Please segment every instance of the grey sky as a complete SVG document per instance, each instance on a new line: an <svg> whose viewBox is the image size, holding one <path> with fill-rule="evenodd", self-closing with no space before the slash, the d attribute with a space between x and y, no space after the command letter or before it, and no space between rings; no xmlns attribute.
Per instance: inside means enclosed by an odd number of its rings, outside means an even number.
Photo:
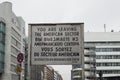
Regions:
<svg viewBox="0 0 120 80"><path fill-rule="evenodd" d="M111 31L111 29L114 29L115 33L116 32L120 31L120 0L6 0L13 3L13 10L17 16L22 16L25 21L26 21L26 26L28 22L29 23L42 23L46 22L50 23L50 22L54 23L57 22L57 23L64 22L84 22L85 24L84 30L87 31L104 31L104 29L103 25L106 24L106 29L107 31ZM70 77L68 78L67 79L68 75L64 80L70 80ZM0 2L7 1L5 0L0 0ZM26 27L27 30L27 26Z"/></svg>
<svg viewBox="0 0 120 80"><path fill-rule="evenodd" d="M85 24L85 31L104 31L104 29L103 25L106 24L106 27L107 31L111 31L111 29L114 29L116 31L120 31L120 22L119 24L120 18L120 0L7 0L13 3L13 10L19 17L19 15L23 17L25 19L26 23L31 23L36 22L40 23L41 22L76 22L84 22ZM6 0L1 0L0 0L1 2Z"/></svg>

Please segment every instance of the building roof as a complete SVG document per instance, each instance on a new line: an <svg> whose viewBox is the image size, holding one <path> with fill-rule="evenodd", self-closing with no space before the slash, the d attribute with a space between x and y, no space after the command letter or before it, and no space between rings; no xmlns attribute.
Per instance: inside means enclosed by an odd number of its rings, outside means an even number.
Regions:
<svg viewBox="0 0 120 80"><path fill-rule="evenodd" d="M92 42L99 42L112 41L119 41L120 43L120 32L85 32L84 34L84 38L85 42L89 42L87 41Z"/></svg>

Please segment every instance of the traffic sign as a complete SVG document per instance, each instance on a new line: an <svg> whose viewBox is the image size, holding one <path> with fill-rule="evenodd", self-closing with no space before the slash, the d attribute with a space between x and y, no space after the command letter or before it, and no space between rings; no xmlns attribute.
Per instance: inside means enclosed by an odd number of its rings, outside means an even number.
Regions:
<svg viewBox="0 0 120 80"><path fill-rule="evenodd" d="M22 70L20 65L18 64L15 69L15 71L17 74L21 73Z"/></svg>
<svg viewBox="0 0 120 80"><path fill-rule="evenodd" d="M23 62L24 57L23 53L19 53L17 56L17 60L19 63Z"/></svg>

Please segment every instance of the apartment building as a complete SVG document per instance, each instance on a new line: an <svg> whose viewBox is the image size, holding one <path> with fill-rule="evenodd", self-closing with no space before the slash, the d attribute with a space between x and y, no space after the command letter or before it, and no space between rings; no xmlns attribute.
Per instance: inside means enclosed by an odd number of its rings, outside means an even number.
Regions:
<svg viewBox="0 0 120 80"><path fill-rule="evenodd" d="M31 73L32 71L31 76L31 80L44 80L44 67L46 66L42 65L32 65L31 68Z"/></svg>
<svg viewBox="0 0 120 80"><path fill-rule="evenodd" d="M44 69L44 79L42 80L53 80L54 78L54 69L50 66L45 66Z"/></svg>
<svg viewBox="0 0 120 80"><path fill-rule="evenodd" d="M71 76L71 80L82 80L82 71L83 71L81 67L81 65L77 64L79 65L72 65Z"/></svg>
<svg viewBox="0 0 120 80"><path fill-rule="evenodd" d="M62 75L61 77L61 73L60 75L57 71L54 71L54 80L63 80Z"/></svg>
<svg viewBox="0 0 120 80"><path fill-rule="evenodd" d="M15 70L16 66L18 63L17 58L16 58L19 53L23 53L24 54L25 52L24 47L25 47L24 43L25 31L25 24L24 20L20 17L16 16L14 12L12 10L12 3L8 2L2 2L4 3L0 3L0 80L18 80L19 77ZM22 70L20 78L22 80L24 79L24 66L23 68L24 61L21 66L22 68Z"/></svg>
<svg viewBox="0 0 120 80"><path fill-rule="evenodd" d="M82 79L87 80L96 80L96 67L95 63L96 65L95 54L95 46L91 45L85 45L84 50L84 64L83 65L81 64L76 65L72 65L71 76L71 80L84 80Z"/></svg>
<svg viewBox="0 0 120 80"><path fill-rule="evenodd" d="M31 80L63 80L62 76L50 66L46 65L32 65L31 68Z"/></svg>
<svg viewBox="0 0 120 80"><path fill-rule="evenodd" d="M97 48L95 49L96 55L96 67L97 73L96 75L99 80L99 74L101 71L103 79L106 80L119 80L120 78L120 39L119 35L120 37L120 32L85 32L85 37L84 35L85 40L85 44L89 45L93 45Z"/></svg>
<svg viewBox="0 0 120 80"><path fill-rule="evenodd" d="M85 46L84 50L85 48L84 53L84 74L85 80L96 80L96 61L95 48L93 45L89 45Z"/></svg>

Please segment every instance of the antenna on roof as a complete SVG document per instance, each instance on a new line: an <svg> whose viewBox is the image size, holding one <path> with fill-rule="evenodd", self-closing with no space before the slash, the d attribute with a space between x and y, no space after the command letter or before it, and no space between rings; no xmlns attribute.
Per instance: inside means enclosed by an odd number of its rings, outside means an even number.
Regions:
<svg viewBox="0 0 120 80"><path fill-rule="evenodd" d="M106 24L104 24L104 32L106 32Z"/></svg>

